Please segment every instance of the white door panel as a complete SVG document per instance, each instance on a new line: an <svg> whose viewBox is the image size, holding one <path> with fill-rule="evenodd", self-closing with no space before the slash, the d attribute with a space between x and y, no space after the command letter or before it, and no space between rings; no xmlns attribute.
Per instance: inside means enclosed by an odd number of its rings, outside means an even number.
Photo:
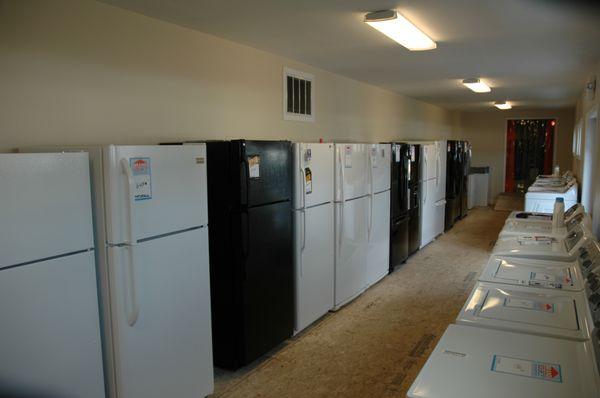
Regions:
<svg viewBox="0 0 600 398"><path fill-rule="evenodd" d="M447 149L447 141L436 141L437 147L436 152L437 156L436 159L437 171L436 188L434 196L435 201L445 199L446 191L446 171Z"/></svg>
<svg viewBox="0 0 600 398"><path fill-rule="evenodd" d="M33 153L29 154L0 154L0 241L0 268L92 248L94 246L93 239L89 162L87 153L54 153L50 154Z"/></svg>
<svg viewBox="0 0 600 398"><path fill-rule="evenodd" d="M367 261L367 286L371 286L388 274L389 269L390 237L390 192L386 191L373 196L372 226L368 242Z"/></svg>
<svg viewBox="0 0 600 398"><path fill-rule="evenodd" d="M206 148L204 144L160 146L110 146L105 149L106 184L108 241L112 243L121 243L127 241L126 234L129 230L128 223L130 215L128 210L130 198L128 178L124 170L123 162L130 167L133 174L133 191L131 195L137 196L132 206L134 212L133 221L136 240L142 239L207 224L206 169ZM136 163L146 161L147 167L136 170Z"/></svg>
<svg viewBox="0 0 600 398"><path fill-rule="evenodd" d="M421 220L422 224L421 233L421 247L423 247L432 241L437 236L436 229L436 206L433 197L433 193L435 190L435 179L433 180L428 180L423 183L424 191L426 193L427 197L422 206L421 211Z"/></svg>
<svg viewBox="0 0 600 398"><path fill-rule="evenodd" d="M332 143L293 143L294 171L294 208L298 209L324 203L333 201L334 173L334 152Z"/></svg>
<svg viewBox="0 0 600 398"><path fill-rule="evenodd" d="M94 255L92 251L0 271L0 312L2 319L0 346L0 396L63 397L74 398L79 397L104 398L104 387Z"/></svg>
<svg viewBox="0 0 600 398"><path fill-rule="evenodd" d="M391 144L368 144L368 156L370 163L371 171L371 181L372 181L370 189L374 193L381 192L390 189L391 179Z"/></svg>
<svg viewBox="0 0 600 398"><path fill-rule="evenodd" d="M426 144L422 146L422 158L421 169L422 173L421 178L423 180L428 180L435 179L437 175L437 148L436 144Z"/></svg>
<svg viewBox="0 0 600 398"><path fill-rule="evenodd" d="M113 247L109 249L112 282L113 308L113 328L118 391L120 397L143 398L174 396L185 398L205 396L212 392L213 385L210 292L209 274L208 235L207 227L193 230L140 243L133 248L135 259L134 278L130 277L129 270L131 247ZM130 315L136 308L139 312L137 321L130 326Z"/></svg>
<svg viewBox="0 0 600 398"><path fill-rule="evenodd" d="M315 321L334 307L334 221L333 204L329 203L307 209L306 211L294 211L295 233L295 270L296 292L296 308L295 331L299 332Z"/></svg>
<svg viewBox="0 0 600 398"><path fill-rule="evenodd" d="M339 202L363 196L369 194L369 180L367 164L367 144L353 144L335 143L335 166L334 170L335 178L335 201Z"/></svg>
<svg viewBox="0 0 600 398"><path fill-rule="evenodd" d="M446 200L439 200L434 205L434 232L436 237L444 232L445 226L445 210Z"/></svg>
<svg viewBox="0 0 600 398"><path fill-rule="evenodd" d="M366 288L366 261L369 197L364 197L347 202L335 204L335 243L336 247L335 256L335 306L339 307L356 297Z"/></svg>

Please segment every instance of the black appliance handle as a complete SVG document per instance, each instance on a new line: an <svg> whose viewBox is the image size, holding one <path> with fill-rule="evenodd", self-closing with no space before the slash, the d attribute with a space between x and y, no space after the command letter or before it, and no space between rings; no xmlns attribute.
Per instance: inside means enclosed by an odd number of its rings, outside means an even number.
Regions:
<svg viewBox="0 0 600 398"><path fill-rule="evenodd" d="M242 203L242 206L248 206L249 200L249 164L246 158L245 153L243 153L240 165L241 165L244 171L243 174L243 178L245 185L245 203Z"/></svg>
<svg viewBox="0 0 600 398"><path fill-rule="evenodd" d="M249 214L247 209L243 209L240 213L241 217L245 217L245 228L241 228L242 242L242 258L243 262L242 269L242 280L246 280L246 261L249 256L250 245L249 241L250 237L250 225ZM240 217L240 222L242 219Z"/></svg>

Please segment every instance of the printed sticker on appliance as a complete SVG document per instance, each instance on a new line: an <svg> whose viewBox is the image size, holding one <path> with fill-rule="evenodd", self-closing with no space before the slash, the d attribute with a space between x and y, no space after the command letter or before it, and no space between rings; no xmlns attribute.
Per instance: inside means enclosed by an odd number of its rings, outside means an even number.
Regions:
<svg viewBox="0 0 600 398"><path fill-rule="evenodd" d="M134 158L130 158L129 160L134 180L135 187L134 188L134 197L135 201L140 201L152 199L152 191L151 168L151 159L148 157L138 157Z"/></svg>

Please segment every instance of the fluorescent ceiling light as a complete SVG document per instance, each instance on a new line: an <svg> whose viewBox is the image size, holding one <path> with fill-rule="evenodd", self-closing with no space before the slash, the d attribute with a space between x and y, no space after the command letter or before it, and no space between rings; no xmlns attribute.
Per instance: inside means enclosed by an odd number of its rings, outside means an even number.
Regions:
<svg viewBox="0 0 600 398"><path fill-rule="evenodd" d="M437 46L435 42L404 17L393 10L387 10L369 13L365 15L365 22L369 25L403 46L412 51L419 51L435 49Z"/></svg>
<svg viewBox="0 0 600 398"><path fill-rule="evenodd" d="M503 110L507 110L512 108L512 106L509 102L503 101L501 102L495 102L494 105L497 108Z"/></svg>
<svg viewBox="0 0 600 398"><path fill-rule="evenodd" d="M477 93L482 93L489 92L492 90L491 89L487 84L483 83L480 79L474 78L472 79L464 79L462 83L467 87L473 91Z"/></svg>

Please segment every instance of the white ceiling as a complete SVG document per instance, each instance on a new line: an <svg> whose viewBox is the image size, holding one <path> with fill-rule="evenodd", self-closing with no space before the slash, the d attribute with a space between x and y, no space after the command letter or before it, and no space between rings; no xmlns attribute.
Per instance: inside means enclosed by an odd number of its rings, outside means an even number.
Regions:
<svg viewBox="0 0 600 398"><path fill-rule="evenodd" d="M588 74L600 59L600 12L595 2L550 0L423 0L397 1L375 0L109 0L102 0L108 3L280 55L336 73L398 92L411 97L452 109L468 110L489 107L494 100L509 100L520 107L556 107L573 105L581 93ZM364 13L383 9L396 9L418 26L438 43L438 49L425 52L410 52L363 23ZM460 85L462 78L480 77L494 88L490 94L476 94Z"/></svg>

